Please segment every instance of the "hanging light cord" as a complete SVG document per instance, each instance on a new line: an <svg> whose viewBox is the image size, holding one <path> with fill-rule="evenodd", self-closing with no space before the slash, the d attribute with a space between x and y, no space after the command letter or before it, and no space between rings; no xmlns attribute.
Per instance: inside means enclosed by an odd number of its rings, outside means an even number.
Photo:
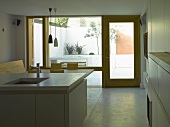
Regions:
<svg viewBox="0 0 170 127"><path fill-rule="evenodd" d="M50 14L50 23L51 21L51 14L52 8L49 8ZM50 35L51 33L51 26L49 22L50 28Z"/></svg>
<svg viewBox="0 0 170 127"><path fill-rule="evenodd" d="M56 37L56 13L57 9L55 8L54 7L55 15L55 39Z"/></svg>

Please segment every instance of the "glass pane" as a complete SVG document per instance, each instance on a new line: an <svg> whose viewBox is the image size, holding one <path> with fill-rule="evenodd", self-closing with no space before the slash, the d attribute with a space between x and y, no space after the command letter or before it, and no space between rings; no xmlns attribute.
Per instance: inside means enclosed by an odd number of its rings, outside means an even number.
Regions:
<svg viewBox="0 0 170 127"><path fill-rule="evenodd" d="M109 27L110 43L110 79L134 79L134 23L132 22L123 22L119 23L113 22L115 23L109 23Z"/></svg>
<svg viewBox="0 0 170 127"><path fill-rule="evenodd" d="M33 62L36 67L36 63L40 63L40 66L43 66L43 42L42 38L43 40L42 34L43 36L42 23L42 18L34 18L34 22L33 31L34 29L33 34Z"/></svg>
<svg viewBox="0 0 170 127"><path fill-rule="evenodd" d="M68 62L78 62L79 67L83 66L102 66L101 63L102 63L101 44L101 17L55 17L57 18L52 18L48 20L51 22L49 28L49 33L51 33L53 38L53 43L49 45L49 63L56 62L58 63L63 62L63 67ZM54 47L54 38L57 38L58 42L58 47Z"/></svg>

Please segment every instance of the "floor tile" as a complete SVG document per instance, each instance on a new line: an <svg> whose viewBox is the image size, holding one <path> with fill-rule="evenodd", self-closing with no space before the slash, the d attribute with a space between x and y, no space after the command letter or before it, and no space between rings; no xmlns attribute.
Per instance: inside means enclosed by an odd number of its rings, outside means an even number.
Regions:
<svg viewBox="0 0 170 127"><path fill-rule="evenodd" d="M88 88L88 117L87 115L86 120L84 123L84 127L148 127L147 123L146 114L146 96L145 91L144 89L136 88L104 88L106 89L98 88Z"/></svg>

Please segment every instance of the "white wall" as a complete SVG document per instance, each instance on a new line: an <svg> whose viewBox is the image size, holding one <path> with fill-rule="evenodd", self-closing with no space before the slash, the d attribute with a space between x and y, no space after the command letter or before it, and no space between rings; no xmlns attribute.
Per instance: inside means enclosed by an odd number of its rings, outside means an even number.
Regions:
<svg viewBox="0 0 170 127"><path fill-rule="evenodd" d="M16 19L22 20L21 21L20 25L16 26L18 25L15 25L16 31L16 49L15 47L16 51L16 59L23 60L23 61L25 64L26 66L26 17L24 16L15 16L15 20Z"/></svg>
<svg viewBox="0 0 170 127"><path fill-rule="evenodd" d="M140 53L141 59L141 82L140 87L143 88L144 86L144 80L143 82L144 77L143 72L146 72L146 61L144 55L144 40L143 36L145 32L146 34L146 23L143 23L140 28L140 43L141 55Z"/></svg>
<svg viewBox="0 0 170 127"><path fill-rule="evenodd" d="M15 40L16 40L15 33L16 35L15 25L13 25L13 22L15 18L15 16L0 13L0 63L5 62L11 61L16 59L16 54L15 49L16 45ZM3 32L3 28L5 29Z"/></svg>
<svg viewBox="0 0 170 127"><path fill-rule="evenodd" d="M141 14L142 25L141 23L140 27L140 48L141 52L140 50L141 64L141 80L140 87L143 88L144 88L144 82L145 84L144 80L145 76L143 75L147 73L147 61L144 56L144 39L143 35L147 32L148 32L148 3L146 0L145 6L142 13Z"/></svg>

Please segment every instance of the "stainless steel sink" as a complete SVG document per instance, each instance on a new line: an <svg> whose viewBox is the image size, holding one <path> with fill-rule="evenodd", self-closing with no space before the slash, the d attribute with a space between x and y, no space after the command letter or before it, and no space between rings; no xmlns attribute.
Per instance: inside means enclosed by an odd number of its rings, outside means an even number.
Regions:
<svg viewBox="0 0 170 127"><path fill-rule="evenodd" d="M37 84L49 78L21 78L7 83L4 84Z"/></svg>

